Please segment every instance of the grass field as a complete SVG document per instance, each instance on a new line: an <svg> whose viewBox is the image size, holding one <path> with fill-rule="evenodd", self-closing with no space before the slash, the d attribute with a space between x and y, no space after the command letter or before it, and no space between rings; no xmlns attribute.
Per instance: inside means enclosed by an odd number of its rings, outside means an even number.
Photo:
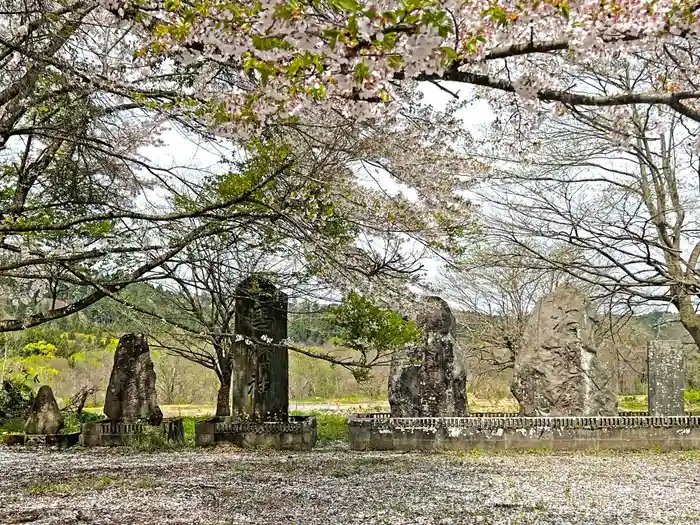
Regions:
<svg viewBox="0 0 700 525"><path fill-rule="evenodd" d="M352 396L338 399L307 398L300 400L291 400L289 405L290 411L302 413L323 411L352 412L381 412L389 410L388 400L380 399L369 399ZM213 416L215 412L215 405L160 405L165 417L185 417L204 418ZM518 408L517 403L508 399L497 401L484 400L471 396L468 401L470 410L480 412L517 412ZM84 409L89 412L102 413L103 407L93 407Z"/></svg>

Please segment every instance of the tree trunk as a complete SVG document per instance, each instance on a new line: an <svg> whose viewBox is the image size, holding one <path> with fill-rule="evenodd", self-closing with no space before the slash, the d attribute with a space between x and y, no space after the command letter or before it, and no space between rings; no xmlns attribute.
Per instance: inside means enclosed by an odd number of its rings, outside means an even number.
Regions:
<svg viewBox="0 0 700 525"><path fill-rule="evenodd" d="M230 406L231 384L231 372L230 368L227 370L223 370L219 378L220 382L220 385L217 396L216 415L218 417L231 416Z"/></svg>
<svg viewBox="0 0 700 525"><path fill-rule="evenodd" d="M681 323L686 329L700 350L700 315L696 312L690 296L686 291L679 287L674 289L675 294L675 298L674 302L678 310Z"/></svg>

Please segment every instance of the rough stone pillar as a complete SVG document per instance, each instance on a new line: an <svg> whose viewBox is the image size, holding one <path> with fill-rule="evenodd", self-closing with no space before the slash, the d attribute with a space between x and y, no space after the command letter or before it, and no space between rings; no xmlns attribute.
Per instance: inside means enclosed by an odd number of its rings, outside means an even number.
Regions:
<svg viewBox="0 0 700 525"><path fill-rule="evenodd" d="M654 416L684 416L685 361L683 346L680 341L668 340L666 341L650 341L647 346L648 390L648 397L649 415Z"/></svg>
<svg viewBox="0 0 700 525"><path fill-rule="evenodd" d="M34 400L29 417L25 425L25 434L41 434L52 435L57 434L63 426L63 419L51 388L47 385L43 385L39 390Z"/></svg>
<svg viewBox="0 0 700 525"><path fill-rule="evenodd" d="M588 298L580 291L570 286L561 286L541 299L537 304L525 326L522 344L517 353L511 383L511 391L519 402L521 416L604 416L616 414L616 397L609 387L609 375L598 358L593 338L595 325L594 312Z"/></svg>
<svg viewBox="0 0 700 525"><path fill-rule="evenodd" d="M456 321L447 303L439 297L434 296L427 298L416 320L417 324L423 331L419 345L392 356L392 360L389 378L389 399L392 417L433 417L464 416L468 414L468 407L466 395L466 370L459 354L455 337Z"/></svg>
<svg viewBox="0 0 700 525"><path fill-rule="evenodd" d="M153 425L160 425L163 418L162 412L157 403L156 376L146 336L142 334L126 334L120 338L115 354L113 366L105 399L104 412L111 421L127 421L146 420Z"/></svg>
<svg viewBox="0 0 700 525"><path fill-rule="evenodd" d="M236 301L235 334L248 339L237 343L232 386L232 415L254 419L271 419L286 418L288 414L288 349L278 345L287 338L287 321L288 297L271 283L263 278L251 276L240 283L236 290Z"/></svg>

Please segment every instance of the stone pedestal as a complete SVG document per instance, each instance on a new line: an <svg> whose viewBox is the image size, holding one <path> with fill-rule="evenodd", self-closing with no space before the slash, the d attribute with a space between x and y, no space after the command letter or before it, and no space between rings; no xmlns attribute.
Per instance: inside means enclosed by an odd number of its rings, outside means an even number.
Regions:
<svg viewBox="0 0 700 525"><path fill-rule="evenodd" d="M163 420L156 427L140 421L131 423L117 422L108 420L83 422L80 438L80 444L87 447L100 446L125 446L140 440L147 439L148 434L153 434L158 441L174 443L184 443L184 424L182 419L176 418L175 419Z"/></svg>
<svg viewBox="0 0 700 525"><path fill-rule="evenodd" d="M264 420L286 419L288 412L288 349L280 344L287 339L287 316L288 300L286 294L278 290L275 285L263 278L251 276L240 283L236 290L235 323L235 334L246 339L237 343L232 382L232 415L241 419Z"/></svg>
<svg viewBox="0 0 700 525"><path fill-rule="evenodd" d="M682 416L684 412L685 362L683 347L680 341L650 341L647 346L648 388L648 403L650 416Z"/></svg>
<svg viewBox="0 0 700 525"><path fill-rule="evenodd" d="M195 426L195 440L196 446L204 447L220 444L226 444L238 446L244 448L268 448L282 450L292 450L307 451L313 448L317 440L317 424L315 416L289 416L286 421L263 422L259 421L242 421L237 418L224 418L198 422Z"/></svg>

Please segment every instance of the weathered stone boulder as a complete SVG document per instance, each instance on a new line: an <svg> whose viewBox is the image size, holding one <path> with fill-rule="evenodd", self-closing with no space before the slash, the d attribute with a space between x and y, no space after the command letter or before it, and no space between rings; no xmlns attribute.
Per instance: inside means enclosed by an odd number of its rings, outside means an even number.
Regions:
<svg viewBox="0 0 700 525"><path fill-rule="evenodd" d="M466 369L459 354L455 337L456 321L447 303L439 297L432 296L426 299L416 319L416 323L423 331L420 343L392 356L389 378L389 399L392 417L422 417L465 416L468 412L466 393Z"/></svg>
<svg viewBox="0 0 700 525"><path fill-rule="evenodd" d="M55 435L63 428L63 419L51 388L47 385L43 385L39 390L32 405L30 415L25 424L25 433L34 435L38 434L45 435L43 434Z"/></svg>
<svg viewBox="0 0 700 525"><path fill-rule="evenodd" d="M125 334L120 340L115 353L114 362L108 388L106 394L104 412L111 421L127 421L146 420L153 425L159 425L162 421L163 415L157 404L156 381L156 376L146 336L142 334Z"/></svg>
<svg viewBox="0 0 700 525"><path fill-rule="evenodd" d="M522 344L516 357L511 384L511 391L519 402L521 416L588 416L617 414L616 397L610 389L610 376L598 359L594 342L595 318L590 302L582 292L570 286L561 286L538 302L525 327Z"/></svg>

